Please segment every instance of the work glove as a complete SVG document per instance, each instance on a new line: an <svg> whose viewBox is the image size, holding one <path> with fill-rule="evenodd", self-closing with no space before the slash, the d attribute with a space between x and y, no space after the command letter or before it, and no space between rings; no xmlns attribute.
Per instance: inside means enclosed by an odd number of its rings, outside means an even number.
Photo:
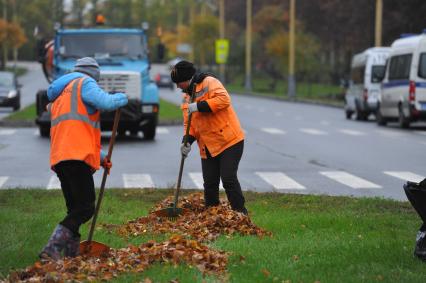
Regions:
<svg viewBox="0 0 426 283"><path fill-rule="evenodd" d="M198 112L198 110L197 103L196 102L188 104L188 114L190 114L194 112Z"/></svg>
<svg viewBox="0 0 426 283"><path fill-rule="evenodd" d="M185 145L183 142L181 145L181 152L182 156L184 156L186 158L191 150L191 145L192 144L188 143Z"/></svg>
<svg viewBox="0 0 426 283"><path fill-rule="evenodd" d="M109 175L110 174L110 170L112 167L112 162L106 157L105 157L102 162L101 164L104 169L107 170L107 174Z"/></svg>

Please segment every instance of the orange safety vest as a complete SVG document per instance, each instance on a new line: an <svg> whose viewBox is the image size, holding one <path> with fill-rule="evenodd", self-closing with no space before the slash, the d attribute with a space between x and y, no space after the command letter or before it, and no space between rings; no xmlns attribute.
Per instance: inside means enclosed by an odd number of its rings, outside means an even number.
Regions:
<svg viewBox="0 0 426 283"><path fill-rule="evenodd" d="M83 161L95 170L99 169L100 165L101 134L100 127L100 112L98 111L91 115L88 114L86 107L82 100L81 89L84 78L78 78L69 83L57 99L48 105L48 110L51 115L51 128L50 132L51 138L51 146L50 163L52 170L56 164L62 161L69 160L79 160Z"/></svg>
<svg viewBox="0 0 426 283"><path fill-rule="evenodd" d="M193 112L191 121L190 134L196 138L200 151L201 158L207 158L205 148L206 146L211 156L215 157L228 148L244 139L244 134L237 116L231 104L231 99L228 93L220 81L213 77L207 76L201 83L196 85L195 102L206 101L213 112ZM188 118L187 109L190 96L186 93L181 107L184 118L184 131L186 131L187 119Z"/></svg>

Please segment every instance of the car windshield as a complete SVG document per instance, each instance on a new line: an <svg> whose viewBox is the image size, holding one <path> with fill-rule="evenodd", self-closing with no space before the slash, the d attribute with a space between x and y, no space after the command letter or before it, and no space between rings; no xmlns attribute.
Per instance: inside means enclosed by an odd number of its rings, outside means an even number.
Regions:
<svg viewBox="0 0 426 283"><path fill-rule="evenodd" d="M372 67L372 71L371 82L374 83L378 83L382 81L384 77L385 73L385 65L373 65Z"/></svg>
<svg viewBox="0 0 426 283"><path fill-rule="evenodd" d="M147 49L143 37L137 34L69 34L61 36L61 39L59 52L62 57L79 58L88 56L98 58L107 58L119 56L123 56L133 58L145 58L147 55Z"/></svg>
<svg viewBox="0 0 426 283"><path fill-rule="evenodd" d="M13 74L5 72L0 72L0 87L12 87L14 82L13 78Z"/></svg>

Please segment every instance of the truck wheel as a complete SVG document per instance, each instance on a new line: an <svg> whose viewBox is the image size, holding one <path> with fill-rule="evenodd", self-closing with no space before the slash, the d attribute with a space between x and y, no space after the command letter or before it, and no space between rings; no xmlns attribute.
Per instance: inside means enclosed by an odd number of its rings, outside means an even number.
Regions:
<svg viewBox="0 0 426 283"><path fill-rule="evenodd" d="M398 122L401 128L409 128L410 122L410 120L404 116L403 109L402 110L402 105L400 105L399 108Z"/></svg>
<svg viewBox="0 0 426 283"><path fill-rule="evenodd" d="M39 128L40 136L45 137L49 137L50 135L50 127L43 126L39 126Z"/></svg>
<svg viewBox="0 0 426 283"><path fill-rule="evenodd" d="M378 105L378 107L376 111L376 121L379 126L386 126L387 122L387 119L384 117L383 116L380 109L380 105Z"/></svg>
<svg viewBox="0 0 426 283"><path fill-rule="evenodd" d="M13 107L13 111L16 111L20 109L20 101L18 101L18 103L17 101Z"/></svg>
<svg viewBox="0 0 426 283"><path fill-rule="evenodd" d="M144 138L147 140L154 140L156 132L156 125L154 124L152 125L147 126L145 130L143 130Z"/></svg>
<svg viewBox="0 0 426 283"><path fill-rule="evenodd" d="M47 91L45 90L39 90L36 95L36 112L38 117L40 117L45 110L46 112L46 107L49 102L47 96Z"/></svg>

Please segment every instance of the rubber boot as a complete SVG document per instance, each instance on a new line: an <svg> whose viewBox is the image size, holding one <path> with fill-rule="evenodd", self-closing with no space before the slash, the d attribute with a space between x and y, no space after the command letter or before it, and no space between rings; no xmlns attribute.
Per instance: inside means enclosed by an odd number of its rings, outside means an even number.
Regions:
<svg viewBox="0 0 426 283"><path fill-rule="evenodd" d="M67 257L75 257L79 255L80 240L80 236L74 236L70 238L65 245L64 252L64 256Z"/></svg>
<svg viewBox="0 0 426 283"><path fill-rule="evenodd" d="M39 255L40 259L49 259L57 260L61 258L62 256L61 254L66 244L73 235L73 234L69 229L64 226L60 224L58 224L52 234L47 244L40 253Z"/></svg>

